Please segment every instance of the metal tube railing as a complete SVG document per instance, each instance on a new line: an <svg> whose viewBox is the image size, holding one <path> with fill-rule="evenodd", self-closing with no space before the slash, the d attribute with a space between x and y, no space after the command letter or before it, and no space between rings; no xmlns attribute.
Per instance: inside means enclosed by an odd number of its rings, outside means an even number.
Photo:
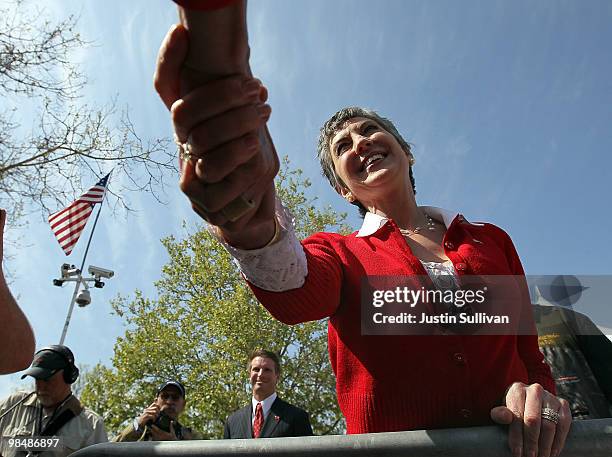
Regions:
<svg viewBox="0 0 612 457"><path fill-rule="evenodd" d="M335 435L308 437L225 440L211 440L172 442L108 443L88 447L72 455L76 457L128 457L151 456L178 457L187 456L252 457L262 455L278 457L334 457L338 456L415 457L471 457L482 455L493 457L509 457L506 428L493 426L354 435ZM562 457L612 457L612 419L593 420L577 421L573 423Z"/></svg>

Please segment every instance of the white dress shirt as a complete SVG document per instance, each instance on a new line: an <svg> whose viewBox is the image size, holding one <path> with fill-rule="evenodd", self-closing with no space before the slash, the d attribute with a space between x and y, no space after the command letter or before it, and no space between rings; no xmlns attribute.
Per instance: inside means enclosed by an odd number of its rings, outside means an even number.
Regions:
<svg viewBox="0 0 612 457"><path fill-rule="evenodd" d="M260 402L253 397L252 398L252 423L254 423L256 407L258 403L262 403L262 410L264 418L264 424L270 411L271 407L275 400L276 400L277 396L276 391L268 397Z"/></svg>

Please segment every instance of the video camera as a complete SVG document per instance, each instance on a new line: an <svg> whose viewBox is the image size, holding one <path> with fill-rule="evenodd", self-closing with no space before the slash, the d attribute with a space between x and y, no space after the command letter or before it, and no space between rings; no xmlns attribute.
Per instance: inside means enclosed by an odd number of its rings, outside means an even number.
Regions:
<svg viewBox="0 0 612 457"><path fill-rule="evenodd" d="M160 411L159 415L155 421L149 421L147 425L152 426L150 425L154 425L156 426L162 430L169 433L170 431L170 426L172 422L172 419L162 411Z"/></svg>

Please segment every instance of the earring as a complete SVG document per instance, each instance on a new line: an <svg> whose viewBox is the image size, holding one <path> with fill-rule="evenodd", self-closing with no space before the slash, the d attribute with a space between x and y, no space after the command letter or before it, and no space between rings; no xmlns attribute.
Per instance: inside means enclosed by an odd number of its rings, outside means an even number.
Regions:
<svg viewBox="0 0 612 457"><path fill-rule="evenodd" d="M411 154L409 157L409 165L412 166L414 165L416 161L415 160L413 156Z"/></svg>

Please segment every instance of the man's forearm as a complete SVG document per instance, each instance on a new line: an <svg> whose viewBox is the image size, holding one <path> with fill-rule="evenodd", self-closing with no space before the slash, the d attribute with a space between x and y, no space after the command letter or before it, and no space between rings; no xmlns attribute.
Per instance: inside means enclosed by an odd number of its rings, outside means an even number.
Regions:
<svg viewBox="0 0 612 457"><path fill-rule="evenodd" d="M20 371L28 367L32 360L35 346L34 336L30 325L26 317L15 301L2 274L0 272L0 324L2 331L0 332L2 340L0 346L0 374L6 374Z"/></svg>
<svg viewBox="0 0 612 457"><path fill-rule="evenodd" d="M184 65L185 75L181 90L184 94L204 82L234 74L241 74L250 75L250 69L248 63L249 51L246 18L246 0L235 0L223 8L208 10L186 9L179 5L179 14L181 22L189 33L189 52Z"/></svg>

